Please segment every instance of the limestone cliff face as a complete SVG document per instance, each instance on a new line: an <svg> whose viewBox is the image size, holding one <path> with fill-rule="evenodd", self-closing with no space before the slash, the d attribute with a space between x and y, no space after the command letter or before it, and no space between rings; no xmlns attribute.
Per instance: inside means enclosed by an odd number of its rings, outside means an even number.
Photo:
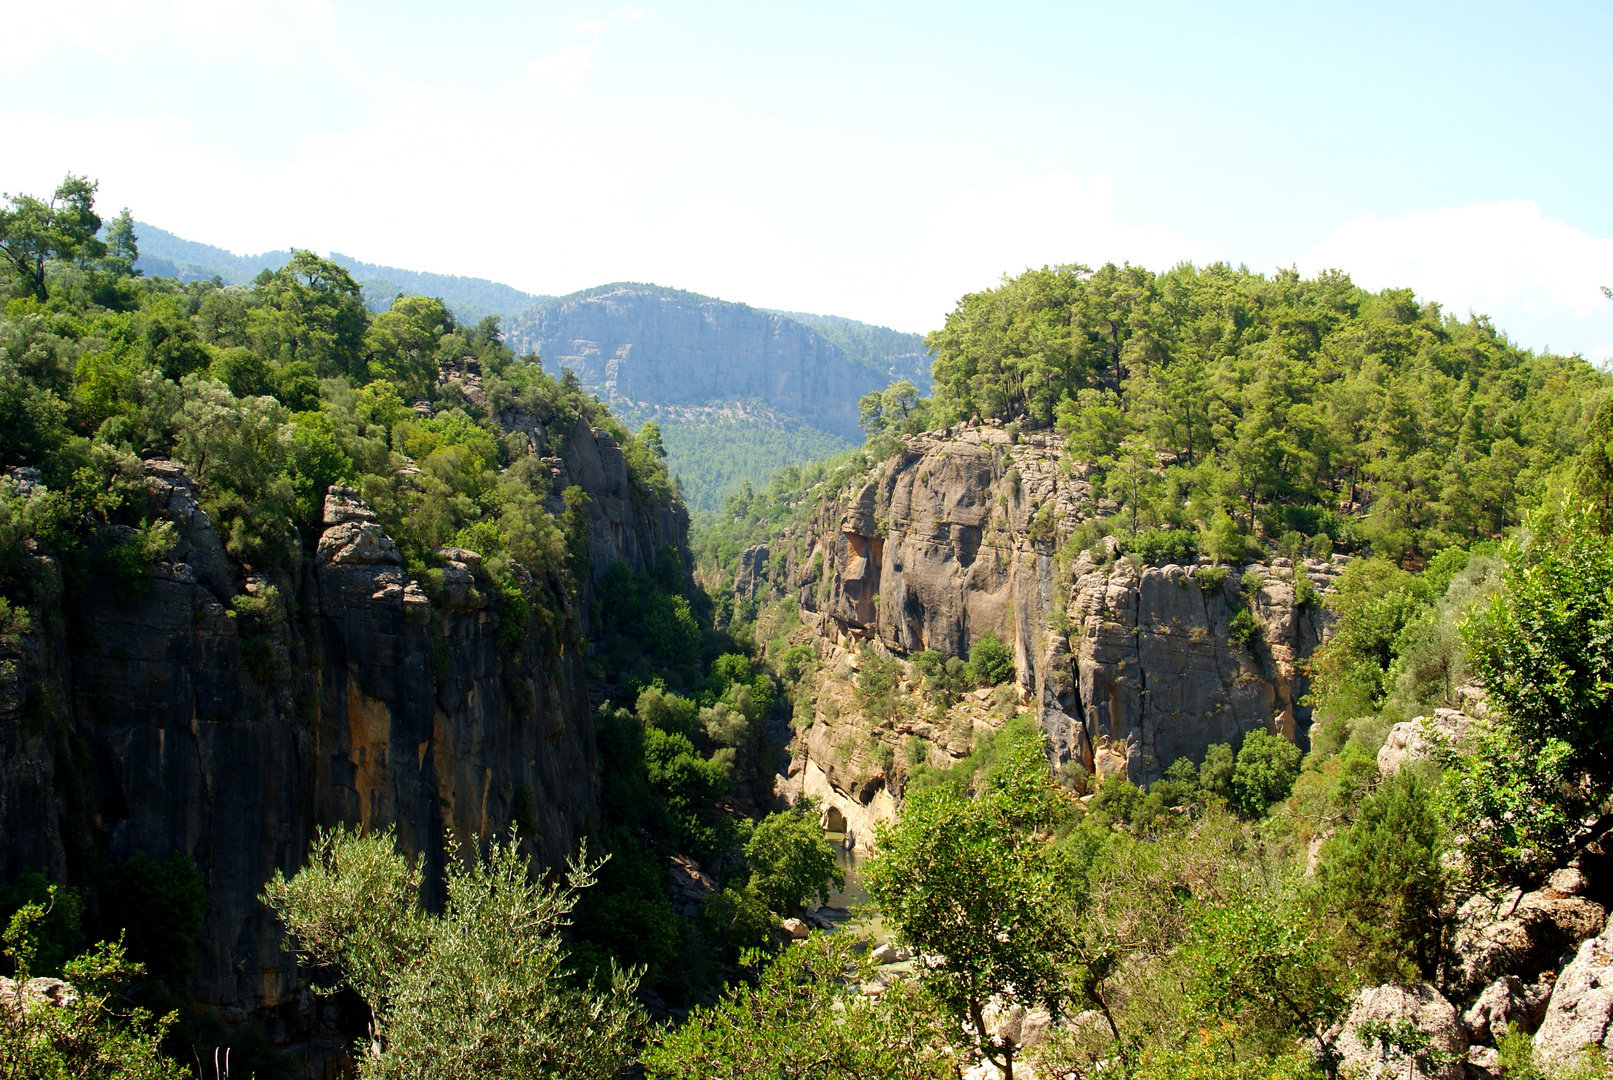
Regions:
<svg viewBox="0 0 1613 1080"><path fill-rule="evenodd" d="M825 639L844 647L861 641L900 657L925 649L962 657L988 632L1013 646L1019 701L1038 715L1059 762L1076 761L1098 774L1120 772L1139 784L1156 779L1179 755L1201 760L1209 744L1235 741L1258 726L1304 743L1311 717L1301 700L1309 689L1302 665L1327 632L1327 615L1316 602L1295 604L1296 568L1285 559L1217 569L1201 558L1186 566L1152 566L1099 549L1068 560L1057 555L1072 528L1098 512L1082 467L1061 464L1052 439L1036 434L1019 440L993 426L916 436L854 490L822 499L809 527L745 562L741 592L791 594ZM1300 566L1318 594L1328 590L1345 560L1339 557ZM1245 643L1234 640L1231 625L1240 605L1250 608L1257 630ZM786 569L775 582L764 580L783 552ZM810 733L797 744L808 760L814 756ZM867 807L865 792L838 792ZM815 767L827 777L835 770L821 761Z"/></svg>
<svg viewBox="0 0 1613 1080"><path fill-rule="evenodd" d="M542 859L559 861L597 816L593 732L579 634L587 597L570 597L558 641L531 633L518 650L501 643L497 619L476 587L477 554L445 550L444 598L434 605L404 571L398 551L354 491L332 488L314 554L284 572L259 576L230 558L197 502L195 489L176 464L145 462L148 492L181 536L168 561L157 566L145 595L121 602L103 588L32 612L32 632L0 644L0 879L33 868L81 884L138 851L156 860L188 854L203 873L209 898L189 993L238 1017L301 1000L296 972L272 918L256 898L269 875L299 867L314 829L342 823L396 827L406 849L423 855L429 872L441 867L444 831L474 843L519 821ZM686 545L687 520L680 508L636 506L619 448L584 426L571 434L567 467L592 496L594 572L622 559L643 568L661 544ZM62 595L53 560L35 556L31 572ZM227 606L243 594L261 599L262 615L236 617Z"/></svg>
<svg viewBox="0 0 1613 1080"><path fill-rule="evenodd" d="M884 388L888 378L850 360L832 344L794 320L748 307L647 286L619 285L542 307L512 323L507 335L512 348L539 353L550 372L565 367L575 371L583 384L609 403L624 402L672 406L695 406L758 399L794 418L848 438L859 438L857 400L861 395Z"/></svg>

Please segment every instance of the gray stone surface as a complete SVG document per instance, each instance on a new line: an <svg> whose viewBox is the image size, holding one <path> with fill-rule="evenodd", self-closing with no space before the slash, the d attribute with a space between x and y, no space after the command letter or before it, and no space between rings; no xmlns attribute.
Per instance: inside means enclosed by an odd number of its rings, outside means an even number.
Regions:
<svg viewBox="0 0 1613 1080"><path fill-rule="evenodd" d="M590 596L566 598L558 654L535 632L515 654L501 646L497 619L473 587L480 556L457 548L443 554L455 578L437 616L373 513L352 489L335 488L327 498L314 557L273 573L248 572L227 554L178 464L159 460L143 463L152 505L176 525L179 541L143 596L121 601L107 588L91 588L74 614L79 629L70 641L58 598L33 611L33 633L0 642L0 881L26 870L44 870L56 880L94 886L96 871L140 852L155 860L185 854L201 869L209 900L187 993L236 1020L259 1014L283 1029L306 996L279 929L257 896L274 871L295 872L315 828L343 823L395 827L405 849L422 857L433 889L439 881L448 833L474 844L508 828L518 804L530 811L534 851L552 865L575 851L576 838L597 820L593 728L579 644ZM644 569L663 543L685 548L687 518L630 490L620 449L583 426L569 450L592 502L594 574L619 559ZM243 592L265 597L271 585L280 599L261 624L232 617L227 605ZM61 582L50 559L26 562L39 595L61 598Z"/></svg>
<svg viewBox="0 0 1613 1080"><path fill-rule="evenodd" d="M1328 616L1318 604L1295 605L1294 567L1285 562L1210 572L1202 566L1150 566L1098 552L1075 561L1070 586L1053 557L1066 535L1094 512L1084 470L1061 463L1054 442L1039 434L1016 440L999 427L982 426L910 437L903 452L872 472L861 486L822 508L804 532L780 537L770 549L788 565L776 587L792 593L825 636L878 641L898 656L927 649L962 658L988 632L1013 647L1019 693L1037 708L1058 762L1074 761L1097 773L1123 772L1136 783L1151 782L1179 756L1201 760L1207 747L1261 726L1304 744L1310 717L1302 700L1310 688L1303 663L1325 636ZM1242 575L1252 569L1263 582L1250 603L1260 633L1245 646L1228 636ZM1325 592L1343 559L1300 567Z"/></svg>
<svg viewBox="0 0 1613 1080"><path fill-rule="evenodd" d="M1503 975L1514 975L1527 982L1557 968L1564 954L1580 942L1601 932L1607 919L1602 906L1581 896L1565 896L1548 889L1522 893L1516 889L1498 895L1480 894L1469 899L1458 909L1446 982L1458 992L1475 992Z"/></svg>
<svg viewBox="0 0 1613 1080"><path fill-rule="evenodd" d="M1609 1064L1613 1064L1613 932L1605 932L1581 943L1573 959L1558 977L1542 1023L1535 1035L1536 1053L1548 1066L1566 1067L1588 1048L1601 1054Z"/></svg>
<svg viewBox="0 0 1613 1080"><path fill-rule="evenodd" d="M1426 757L1441 745L1454 749L1462 748L1472 736L1474 718L1454 709L1443 708L1435 710L1432 716L1420 717L1394 725L1378 753L1377 760L1380 775L1389 776L1406 764Z"/></svg>
<svg viewBox="0 0 1613 1080"><path fill-rule="evenodd" d="M1380 986L1360 990L1340 1028L1335 1047L1342 1060L1340 1074L1358 1080L1462 1080L1469 1043L1455 1008L1432 986L1422 984L1408 987ZM1389 1052L1368 1037L1361 1027L1374 1022L1410 1022L1428 1036L1431 1055L1412 1058Z"/></svg>
<svg viewBox="0 0 1613 1080"><path fill-rule="evenodd" d="M565 367L575 371L583 385L606 401L678 407L760 400L787 415L848 438L860 440L857 400L863 394L884 389L889 378L849 359L828 341L794 320L748 307L647 286L622 284L540 307L506 326L507 341L519 351L539 353L551 374Z"/></svg>

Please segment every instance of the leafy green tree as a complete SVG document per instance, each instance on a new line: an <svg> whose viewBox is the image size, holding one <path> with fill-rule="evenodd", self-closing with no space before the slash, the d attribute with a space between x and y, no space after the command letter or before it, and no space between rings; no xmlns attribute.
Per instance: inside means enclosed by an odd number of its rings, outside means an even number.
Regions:
<svg viewBox="0 0 1613 1080"><path fill-rule="evenodd" d="M132 958L143 965L151 976L163 979L177 993L193 966L195 943L206 909L206 889L200 873L190 858L179 853L159 863L138 852L109 873L98 891L101 898L102 922L106 928L116 930Z"/></svg>
<svg viewBox="0 0 1613 1080"><path fill-rule="evenodd" d="M1450 778L1451 807L1468 859L1480 873L1527 876L1566 857L1613 823L1607 804L1613 792L1613 584L1613 538L1598 530L1596 507L1571 498L1558 511L1537 514L1526 541L1509 546L1503 588L1475 611L1463 630L1474 672L1484 681L1496 719Z"/></svg>
<svg viewBox="0 0 1613 1080"><path fill-rule="evenodd" d="M1286 739L1258 728L1248 733L1238 751L1231 779L1231 796L1233 804L1250 817L1259 817L1274 803L1287 798L1299 774L1301 754L1298 748Z"/></svg>
<svg viewBox="0 0 1613 1080"><path fill-rule="evenodd" d="M182 1080L191 1076L189 1070L163 1056L161 1046L164 1036L177 1020L177 1013L157 1018L145 1009L128 1007L117 989L141 978L145 969L127 959L119 943L102 942L91 951L65 963L62 971L73 992L56 998L30 995L26 990L36 955L35 927L45 920L55 904L54 886L44 904L28 901L10 917L4 936L5 954L24 988L20 1007L0 1003L0 1077L33 1080L91 1078L98 1080Z"/></svg>
<svg viewBox="0 0 1613 1080"><path fill-rule="evenodd" d="M99 184L68 174L48 201L29 195L5 195L11 206L0 210L0 256L25 293L42 302L49 298L47 268L51 261L75 263L99 259L106 255L107 247L97 236L103 222L94 210L94 196Z"/></svg>
<svg viewBox="0 0 1613 1080"><path fill-rule="evenodd" d="M258 305L250 310L248 330L258 347L269 355L288 361L304 361L312 364L320 376L344 375L355 382L365 381L365 336L369 319L360 288L346 269L309 251L293 250L291 259L278 271L261 275L257 283Z"/></svg>
<svg viewBox="0 0 1613 1080"><path fill-rule="evenodd" d="M1231 800L1233 792L1232 782L1235 771L1234 753L1229 743L1211 744L1207 749L1204 760L1198 771L1198 781L1201 789L1209 796Z"/></svg>
<svg viewBox="0 0 1613 1080"><path fill-rule="evenodd" d="M902 815L893 825L882 823L876 834L875 857L864 874L867 891L900 940L937 959L920 970L924 986L969 1033L979 1051L1012 1079L1017 1043L990 1033L983 1011L992 1000L1031 1007L1042 1006L1057 1014L1069 991L1064 969L1070 958L1069 928L1062 912L1058 858L1044 827L1048 808L1060 797L1048 773L1038 740L1026 753L1012 755L979 795L969 797L944 786L910 796Z"/></svg>
<svg viewBox="0 0 1613 1080"><path fill-rule="evenodd" d="M996 686L1012 678L1015 672L1013 653L1010 647L988 632L982 636L971 648L968 662L970 673L977 685L983 687Z"/></svg>
<svg viewBox="0 0 1613 1080"><path fill-rule="evenodd" d="M141 272L134 268L139 258L138 238L134 231L134 221L128 208L124 207L120 212L105 228L106 253L100 264L105 271L114 277L138 276Z"/></svg>
<svg viewBox="0 0 1613 1080"><path fill-rule="evenodd" d="M64 964L79 955L86 943L82 923L83 903L77 890L52 885L42 873L26 872L8 885L0 886L0 921L7 922L24 907L32 903L40 910L38 916L27 918L31 949L30 968L33 974L50 977L60 976ZM12 613L8 602L0 612L0 631Z"/></svg>
<svg viewBox="0 0 1613 1080"><path fill-rule="evenodd" d="M1182 956L1191 975L1185 982L1189 1003L1202 1015L1260 1028L1270 1026L1304 1039L1330 1076L1337 1074L1338 1060L1333 1048L1339 1034L1333 1028L1348 1004L1349 979L1329 959L1327 939L1307 925L1304 911L1286 900L1259 893L1205 905L1198 911Z"/></svg>
<svg viewBox="0 0 1613 1080"><path fill-rule="evenodd" d="M809 799L794 808L774 812L758 823L744 847L744 854L751 873L750 884L765 901L770 909L782 915L792 915L814 896L821 903L828 903L830 890L844 888L844 876L817 820L815 807Z"/></svg>
<svg viewBox="0 0 1613 1080"><path fill-rule="evenodd" d="M598 866L583 855L571 863L563 884L533 879L532 868L514 841L492 844L485 858L464 859L465 852L453 851L446 867L446 901L441 915L423 911L419 865L399 854L391 831L365 836L340 828L316 836L307 866L288 879L277 872L262 897L284 923L300 955L353 988L371 1009L373 1035L370 1051L359 1055L361 1077L431 1078L476 1075L551 1075L605 1080L616 1075L631 1060L633 1043L644 1028L644 1013L633 997L638 975L613 969L605 989L569 985L566 950L561 935L580 890L590 886Z"/></svg>
<svg viewBox="0 0 1613 1080"><path fill-rule="evenodd" d="M875 995L862 994L861 986L874 978L871 962L850 935L819 935L783 951L763 968L755 984L739 981L719 1004L695 1008L684 1023L659 1029L641 1058L651 1080L700 1080L718 1076L734 1080L938 1080L957 1076L958 1064L950 1047L952 1032L941 1020L937 1005L917 984L903 979Z"/></svg>
<svg viewBox="0 0 1613 1080"><path fill-rule="evenodd" d="M439 343L456 328L453 316L439 299L399 296L387 311L375 316L364 339L369 374L393 380L407 395L422 395L436 380Z"/></svg>

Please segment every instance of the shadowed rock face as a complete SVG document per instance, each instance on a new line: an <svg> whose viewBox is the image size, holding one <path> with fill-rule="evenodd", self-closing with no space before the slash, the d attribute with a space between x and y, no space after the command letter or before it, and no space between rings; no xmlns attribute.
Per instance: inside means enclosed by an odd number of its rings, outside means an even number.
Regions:
<svg viewBox="0 0 1613 1080"><path fill-rule="evenodd" d="M229 558L177 465L146 462L148 490L181 535L169 561L154 568L149 592L124 603L95 585L71 613L56 603L34 611L32 634L0 645L0 880L32 868L81 885L138 851L158 861L179 853L193 858L207 885L208 904L188 991L231 1018L277 1007L302 993L274 920L256 898L272 872L300 867L314 829L344 823L396 828L406 851L420 854L433 878L442 865L445 831L471 844L507 830L517 814L541 859L558 863L597 817L592 720L579 645L583 604L571 599L558 641L531 634L518 651L501 645L498 619L474 585L476 553L449 549L444 606L435 612L357 492L332 488L314 553L286 571L256 575ZM570 437L580 481L592 497L594 571L620 560L645 569L663 544L685 548L687 523L680 509L635 506L620 449L583 426ZM225 604L242 592L268 598L272 586L280 600L260 623L233 617ZM62 595L53 560L36 556L31 569L48 594Z"/></svg>
<svg viewBox="0 0 1613 1080"><path fill-rule="evenodd" d="M831 638L875 640L899 656L927 649L962 657L988 632L1013 647L1021 698L1037 708L1059 762L1074 760L1101 774L1120 772L1139 783L1154 780L1180 755L1201 761L1207 747L1262 727L1304 743L1311 717L1300 701L1309 688L1301 664L1322 640L1327 620L1318 604L1295 605L1294 567L1286 560L1210 572L1208 565L1147 566L1090 553L1063 565L1055 554L1074 526L1094 512L1084 470L1061 468L1052 440L1039 434L1017 441L997 427L975 427L915 437L856 490L822 506L807 530L774 543L774 563L782 552L788 569L770 588L796 595L806 616ZM1245 644L1232 640L1229 627L1239 604L1248 604L1259 632ZM1342 560L1304 565L1318 592L1327 590L1342 566ZM1252 569L1261 586L1243 593L1243 576Z"/></svg>
<svg viewBox="0 0 1613 1080"><path fill-rule="evenodd" d="M859 438L857 400L861 395L883 389L888 379L850 360L833 345L793 320L734 304L648 287L623 285L539 308L513 323L507 334L511 347L538 353L551 373L565 367L575 371L582 384L609 402L625 401L668 406L696 406L726 402L760 400L790 416L848 438Z"/></svg>

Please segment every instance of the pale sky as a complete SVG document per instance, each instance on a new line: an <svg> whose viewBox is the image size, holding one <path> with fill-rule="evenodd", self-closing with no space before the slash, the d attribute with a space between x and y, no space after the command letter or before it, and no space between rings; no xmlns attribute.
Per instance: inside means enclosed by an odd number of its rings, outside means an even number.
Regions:
<svg viewBox="0 0 1613 1080"><path fill-rule="evenodd" d="M934 329L961 294L1041 263L1128 261L1156 269L1219 258L1259 270L1343 268L1365 287L1408 286L1458 312L1483 311L1522 345L1613 358L1613 305L1598 288L1613 283L1613 4L955 4L457 3L189 0L0 2L0 191L46 193L68 170L101 180L103 207L242 254L295 245L413 269L489 277L533 292L562 293L613 280L651 281L763 306L839 314L908 330Z"/></svg>

